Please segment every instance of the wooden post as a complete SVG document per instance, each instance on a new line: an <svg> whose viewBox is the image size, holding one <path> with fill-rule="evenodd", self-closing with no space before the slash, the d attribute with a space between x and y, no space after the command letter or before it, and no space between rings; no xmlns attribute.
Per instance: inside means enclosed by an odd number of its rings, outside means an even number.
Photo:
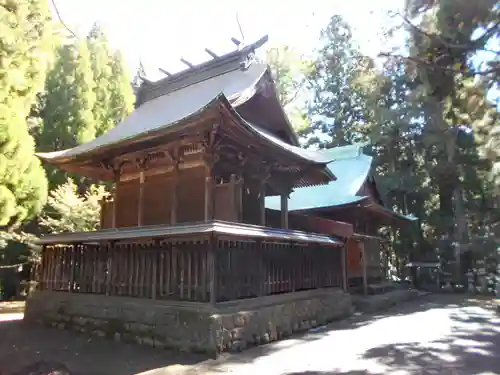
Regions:
<svg viewBox="0 0 500 375"><path fill-rule="evenodd" d="M79 244L75 244L72 246L71 257L71 264L70 281L70 285L69 292L73 292L76 282L75 283L76 267L76 257L78 249Z"/></svg>
<svg viewBox="0 0 500 375"><path fill-rule="evenodd" d="M139 186L138 207L138 217L137 222L139 227L143 225L143 211L144 191L144 182L145 180L143 171L140 172Z"/></svg>
<svg viewBox="0 0 500 375"><path fill-rule="evenodd" d="M216 304L217 299L216 292L217 294L216 285L217 278L216 271L216 241L212 238L209 243L207 267L208 267L209 287L209 293L210 303L212 306Z"/></svg>
<svg viewBox="0 0 500 375"><path fill-rule="evenodd" d="M178 174L178 169L179 168L175 167L172 173L172 185L170 201L171 206L170 209L171 209L170 214L170 221L171 225L175 225L177 222L177 196Z"/></svg>
<svg viewBox="0 0 500 375"><path fill-rule="evenodd" d="M347 255L348 247L347 249L348 239L347 241L346 239L345 244L342 248L341 257L342 277L343 288L345 292L348 292L348 288L347 267Z"/></svg>
<svg viewBox="0 0 500 375"><path fill-rule="evenodd" d="M262 227L266 225L266 220L265 201L265 183L261 183L260 187L259 196L259 205L260 209L259 211L260 215L260 219L259 223Z"/></svg>
<svg viewBox="0 0 500 375"><path fill-rule="evenodd" d="M364 295L368 295L368 289L367 270L367 264L366 253L365 249L364 242L360 241L359 244L361 250L362 256L362 265L363 285L363 289Z"/></svg>
<svg viewBox="0 0 500 375"><path fill-rule="evenodd" d="M114 247L111 243L107 245L107 267L106 292L106 296L109 296L111 292L112 282L112 278L113 274L112 270L113 264L112 259L114 251Z"/></svg>
<svg viewBox="0 0 500 375"><path fill-rule="evenodd" d="M157 273L158 247L153 248L155 249L150 249L150 253L149 256L152 257L152 299L156 301L157 295L157 290L156 292L157 286Z"/></svg>
<svg viewBox="0 0 500 375"><path fill-rule="evenodd" d="M287 194L282 194L281 197L281 225L283 229L288 229L288 198Z"/></svg>

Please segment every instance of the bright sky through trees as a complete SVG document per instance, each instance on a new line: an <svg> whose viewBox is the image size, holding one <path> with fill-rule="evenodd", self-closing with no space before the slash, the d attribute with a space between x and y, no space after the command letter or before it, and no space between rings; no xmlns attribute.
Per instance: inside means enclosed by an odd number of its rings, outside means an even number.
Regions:
<svg viewBox="0 0 500 375"><path fill-rule="evenodd" d="M99 22L104 29L114 47L122 50L132 70L141 58L150 78L157 78L161 76L157 69L161 67L172 72L186 68L179 60L180 56L194 63L206 60L210 57L203 51L205 47L221 54L234 48L229 38L234 37L241 38L236 19L237 13L246 41L254 41L265 34L269 34L270 44L287 44L307 52L314 48L318 40L319 33L333 13L339 13L351 24L355 31L355 37L365 54L375 56L380 50L385 48L381 31L387 20L386 13L388 9L397 9L402 6L402 0L351 0L346 2L322 0L293 0L285 2L280 0L262 0L244 1L216 0L212 1L196 0L187 1L133 0L54 0L64 22L78 35L84 35L94 22Z"/></svg>

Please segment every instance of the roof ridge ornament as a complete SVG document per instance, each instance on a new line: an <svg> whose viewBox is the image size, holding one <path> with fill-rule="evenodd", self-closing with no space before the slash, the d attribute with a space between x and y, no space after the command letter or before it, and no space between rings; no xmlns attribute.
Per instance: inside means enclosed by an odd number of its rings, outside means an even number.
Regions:
<svg viewBox="0 0 500 375"><path fill-rule="evenodd" d="M230 40L236 45L237 49L235 50L220 56L208 48L203 50L213 58L196 65L191 63L183 58L179 59L188 68L173 74L162 68L158 69L168 76L156 82L167 82L176 78L198 70L210 67L211 64L219 64L226 60L232 60L235 56L239 56L241 60L240 63L240 68L245 71L251 63L255 60L255 50L259 48L269 40L268 35L265 35L253 43L247 44L233 37Z"/></svg>
<svg viewBox="0 0 500 375"><path fill-rule="evenodd" d="M264 35L263 37L252 43L246 44L232 37L233 43L239 43L237 49L223 55L219 55L206 47L204 51L213 58L199 64L193 64L181 57L181 61L187 68L174 74L162 68L159 70L167 76L155 82L144 82L138 91L136 103L137 107L159 96L178 90L232 71L239 70L246 71L256 60L254 52L268 41L268 36Z"/></svg>

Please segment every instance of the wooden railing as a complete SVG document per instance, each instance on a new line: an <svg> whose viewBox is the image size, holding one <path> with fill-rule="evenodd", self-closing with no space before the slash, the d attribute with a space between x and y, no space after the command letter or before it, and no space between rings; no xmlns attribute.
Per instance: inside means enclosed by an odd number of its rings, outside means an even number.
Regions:
<svg viewBox="0 0 500 375"><path fill-rule="evenodd" d="M45 289L78 293L94 293L115 296L123 296L158 299L167 299L197 301L209 301L209 268L207 263L208 249L207 243L194 243L186 242L177 244L157 242L139 244L93 245L48 246L43 250L42 263L39 272L39 289Z"/></svg>
<svg viewBox="0 0 500 375"><path fill-rule="evenodd" d="M341 286L342 282L341 257L341 249L334 249L317 245L281 243L274 242L240 241L218 241L218 248L216 262L216 278L217 301L225 301L291 292L328 287Z"/></svg>
<svg viewBox="0 0 500 375"><path fill-rule="evenodd" d="M240 238L230 240L226 238L193 242L187 241L179 242L157 241L124 244L120 243L101 245L95 244L57 245L45 245L42 254L42 262L38 270L38 288L44 290L124 296L162 300L172 300L206 302L218 302L312 289L342 285L341 249L311 244L300 244L244 240Z"/></svg>

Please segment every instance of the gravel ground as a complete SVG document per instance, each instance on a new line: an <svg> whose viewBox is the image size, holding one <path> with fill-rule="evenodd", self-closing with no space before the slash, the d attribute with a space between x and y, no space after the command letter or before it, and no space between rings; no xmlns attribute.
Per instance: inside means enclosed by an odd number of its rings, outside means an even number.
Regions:
<svg viewBox="0 0 500 375"><path fill-rule="evenodd" d="M378 315L357 316L310 332L304 335L248 350L242 353L222 356L217 360L202 361L201 357L178 354L151 348L115 343L100 339L81 336L59 330L27 327L17 320L0 322L0 371L9 372L41 359L61 362L78 375L95 375L99 374L120 375L144 374L151 375L181 374L188 375L240 374L277 375L324 375L441 374L445 375L500 374L500 316L494 310L491 299L475 299L454 295L430 295L396 307Z"/></svg>

